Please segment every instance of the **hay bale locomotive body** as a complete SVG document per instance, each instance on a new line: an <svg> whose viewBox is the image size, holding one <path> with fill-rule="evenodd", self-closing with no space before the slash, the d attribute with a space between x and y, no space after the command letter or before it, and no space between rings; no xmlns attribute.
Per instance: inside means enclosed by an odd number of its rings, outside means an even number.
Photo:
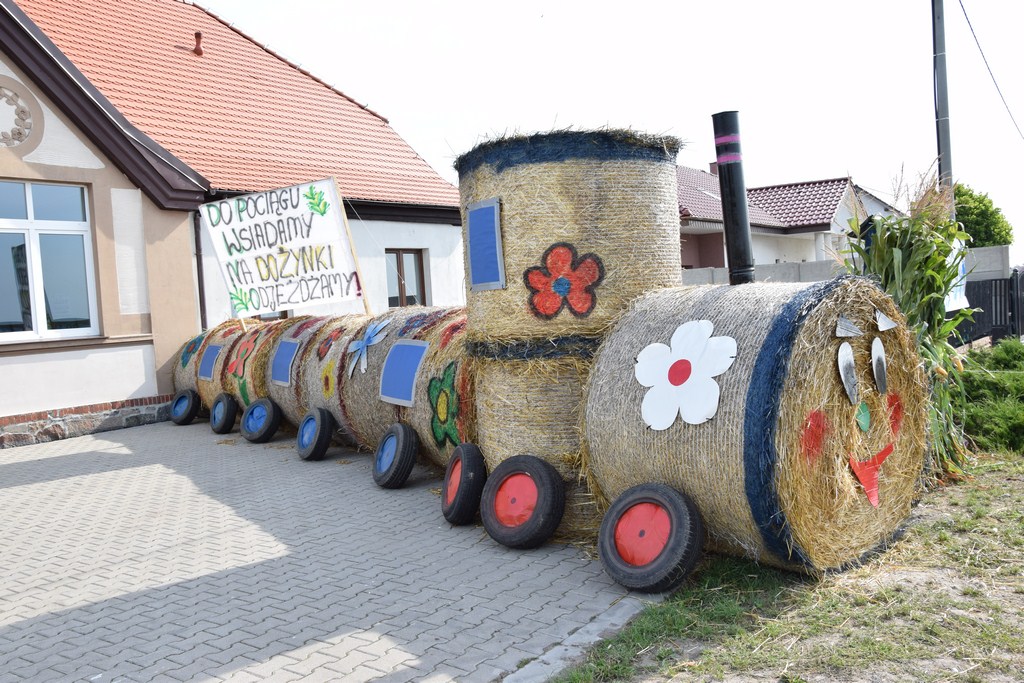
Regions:
<svg viewBox="0 0 1024 683"><path fill-rule="evenodd" d="M480 146L459 159L467 274L467 308L397 308L376 316L307 317L249 324L229 321L186 343L176 364L173 420L185 424L207 407L214 431L231 431L241 407L240 432L251 441L266 441L283 418L297 427L297 446L302 459L320 459L334 439L373 449L373 479L385 489L403 485L418 455L446 470L441 493L442 514L453 524L471 523L478 513L488 534L508 547L531 548L552 537L597 540L602 562L613 578L633 590L662 591L675 587L693 567L706 539L714 549L809 573L842 567L887 542L909 513L924 458L925 385L913 338L891 300L866 278L841 277L824 283L680 287L680 242L675 168L676 140L605 130L504 139Z"/></svg>

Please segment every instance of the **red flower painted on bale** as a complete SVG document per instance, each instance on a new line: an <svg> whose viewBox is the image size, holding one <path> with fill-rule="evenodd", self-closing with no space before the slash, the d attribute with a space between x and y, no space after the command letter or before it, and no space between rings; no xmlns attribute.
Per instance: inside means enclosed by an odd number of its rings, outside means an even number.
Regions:
<svg viewBox="0 0 1024 683"><path fill-rule="evenodd" d="M551 319L567 306L572 314L580 318L590 314L596 305L596 296L594 291L604 278L604 268L601 259L595 254L578 255L574 246L568 243L557 243L550 246L542 257L543 266L532 267L523 272L524 283L531 292L529 303L536 316L545 319Z"/></svg>
<svg viewBox="0 0 1024 683"><path fill-rule="evenodd" d="M344 333L345 329L343 328L338 328L332 331L319 343L317 350L317 355L319 360L322 362L329 352L335 341Z"/></svg>
<svg viewBox="0 0 1024 683"><path fill-rule="evenodd" d="M234 359L228 364L227 369L228 373L237 377L242 377L244 373L246 362L256 350L256 339L257 334L245 338L240 342L235 354Z"/></svg>

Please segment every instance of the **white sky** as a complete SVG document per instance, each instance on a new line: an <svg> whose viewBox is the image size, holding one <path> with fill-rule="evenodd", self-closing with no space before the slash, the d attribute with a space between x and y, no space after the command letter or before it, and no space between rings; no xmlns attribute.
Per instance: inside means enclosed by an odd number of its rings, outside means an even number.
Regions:
<svg viewBox="0 0 1024 683"><path fill-rule="evenodd" d="M847 176L887 201L901 175L913 186L929 169L937 154L934 116L931 4L930 0L860 0L854 3L817 0L671 0L613 3L543 0L500 2L456 0L195 0L241 30L383 116L442 175L457 184L453 159L484 140L514 132L622 127L677 136L686 142L677 163L705 169L714 156L711 114L727 110L739 110L747 187ZM1024 145L991 80L957 0L944 0L953 167L955 179L989 195L1016 229L1011 261L1024 264L1024 175L1019 171ZM1019 46L1024 30L1024 2L1013 0L962 0L997 80L1018 124L1024 129L1024 74Z"/></svg>

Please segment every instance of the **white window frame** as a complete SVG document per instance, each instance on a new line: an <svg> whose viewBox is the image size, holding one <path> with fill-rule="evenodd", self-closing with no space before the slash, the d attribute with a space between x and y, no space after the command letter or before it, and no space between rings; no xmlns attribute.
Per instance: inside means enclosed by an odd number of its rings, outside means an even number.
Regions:
<svg viewBox="0 0 1024 683"><path fill-rule="evenodd" d="M22 234L25 238L26 254L29 276L29 292L32 314L32 330L13 332L0 332L0 344L16 342L54 340L98 336L100 332L96 291L95 272L88 188L80 184L38 182L9 178L0 178L5 182L22 184L25 190L27 219L0 218L0 234ZM44 303L42 262L38 255L42 252L38 243L41 235L74 235L82 237L90 323L89 327L69 329L48 329ZM85 220L81 222L74 221L34 220L33 194L30 187L34 185L55 185L80 188L83 194L83 208Z"/></svg>

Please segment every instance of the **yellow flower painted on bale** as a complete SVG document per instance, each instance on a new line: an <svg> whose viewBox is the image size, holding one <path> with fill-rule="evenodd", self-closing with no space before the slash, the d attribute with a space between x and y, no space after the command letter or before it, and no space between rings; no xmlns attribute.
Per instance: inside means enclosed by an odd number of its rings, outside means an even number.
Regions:
<svg viewBox="0 0 1024 683"><path fill-rule="evenodd" d="M449 394L446 392L442 392L438 397L436 409L438 418L441 423L444 423L448 421L449 400Z"/></svg>
<svg viewBox="0 0 1024 683"><path fill-rule="evenodd" d="M321 375L322 385L322 392L325 399L329 399L333 397L336 391L337 379L335 370L336 366L336 360L331 360L324 368Z"/></svg>
<svg viewBox="0 0 1024 683"><path fill-rule="evenodd" d="M450 442L453 446L458 446L460 442L457 421L459 406L455 385L457 366L454 361L448 364L440 377L432 377L428 384L428 395L433 412L431 423L431 431L436 444L440 449Z"/></svg>

